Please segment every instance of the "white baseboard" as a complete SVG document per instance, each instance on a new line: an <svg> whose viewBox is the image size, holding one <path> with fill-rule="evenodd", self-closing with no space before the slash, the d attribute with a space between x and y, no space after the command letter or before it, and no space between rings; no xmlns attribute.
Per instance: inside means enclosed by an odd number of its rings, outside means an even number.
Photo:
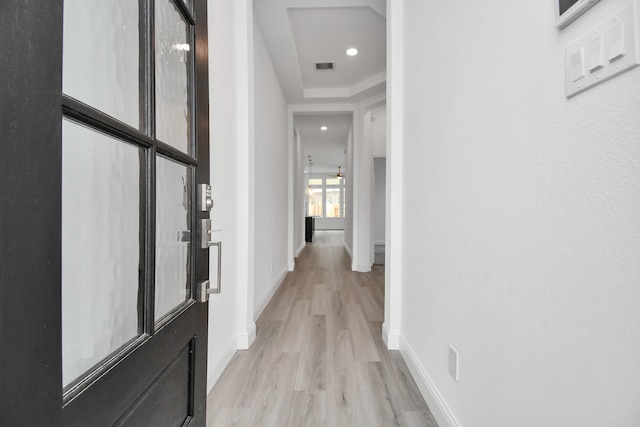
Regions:
<svg viewBox="0 0 640 427"><path fill-rule="evenodd" d="M272 284L267 294L261 303L254 310L254 319L258 319L282 283L289 271L288 269L285 269Z"/></svg>
<svg viewBox="0 0 640 427"><path fill-rule="evenodd" d="M400 346L400 337L398 333L391 334L388 324L385 321L382 326L382 337L384 342L389 350L399 350Z"/></svg>
<svg viewBox="0 0 640 427"><path fill-rule="evenodd" d="M240 350L247 350L252 344L256 337L256 327L255 323L251 323L250 327L246 333L239 333L237 337L237 348Z"/></svg>
<svg viewBox="0 0 640 427"><path fill-rule="evenodd" d="M306 242L303 242L301 246L300 246L296 252L296 257L297 257L301 254L302 250L306 247Z"/></svg>
<svg viewBox="0 0 640 427"><path fill-rule="evenodd" d="M400 351L421 393L440 427L461 427L457 420L432 381L424 368L418 360L413 350L404 337L400 336Z"/></svg>
<svg viewBox="0 0 640 427"><path fill-rule="evenodd" d="M344 242L344 247L348 254L351 259L353 258L353 255L351 250L347 244L348 243Z"/></svg>
<svg viewBox="0 0 640 427"><path fill-rule="evenodd" d="M212 363L208 366L207 383L207 394L209 394L217 381L220 377L225 369L228 365L235 354L237 350L235 340L231 339L224 349Z"/></svg>
<svg viewBox="0 0 640 427"><path fill-rule="evenodd" d="M373 267L369 264L354 264L356 263L352 264L352 270L358 272L370 272L372 268Z"/></svg>

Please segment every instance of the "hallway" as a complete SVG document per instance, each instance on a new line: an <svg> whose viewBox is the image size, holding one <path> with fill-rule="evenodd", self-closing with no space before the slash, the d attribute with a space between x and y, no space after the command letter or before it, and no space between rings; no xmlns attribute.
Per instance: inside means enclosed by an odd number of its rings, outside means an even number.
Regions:
<svg viewBox="0 0 640 427"><path fill-rule="evenodd" d="M387 351L380 335L383 318L384 288L384 268L376 265L371 273L355 273L350 270L350 261L343 246L343 231L317 231L314 242L307 245L297 260L295 271L288 274L283 283L257 322L257 338L249 350L238 351L210 394L208 400L208 427L245 426L389 426L437 426L398 351Z"/></svg>

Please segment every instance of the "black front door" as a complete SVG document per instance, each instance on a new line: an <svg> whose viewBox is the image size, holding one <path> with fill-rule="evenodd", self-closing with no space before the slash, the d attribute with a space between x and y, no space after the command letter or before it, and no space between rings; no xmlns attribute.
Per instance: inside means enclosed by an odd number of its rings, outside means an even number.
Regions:
<svg viewBox="0 0 640 427"><path fill-rule="evenodd" d="M196 203L198 185L209 180L206 0L66 0L30 1L4 0L0 6L0 69L2 81L0 176L0 426L98 426L205 426L206 388L207 304L196 302L197 285L208 278L208 250L200 248L200 223L210 214Z"/></svg>

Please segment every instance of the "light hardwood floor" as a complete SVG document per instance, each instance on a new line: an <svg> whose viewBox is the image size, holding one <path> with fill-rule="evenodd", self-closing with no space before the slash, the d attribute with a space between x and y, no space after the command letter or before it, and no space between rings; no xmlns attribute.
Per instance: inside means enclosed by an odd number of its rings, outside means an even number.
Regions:
<svg viewBox="0 0 640 427"><path fill-rule="evenodd" d="M350 260L343 246L343 231L317 231L313 243L307 245L296 262L296 269L288 275L257 322L257 337L249 350L237 352L208 397L207 427L246 426L418 426L438 427L399 353L386 350L381 337L384 296L384 266L375 266L371 273L350 272Z"/></svg>

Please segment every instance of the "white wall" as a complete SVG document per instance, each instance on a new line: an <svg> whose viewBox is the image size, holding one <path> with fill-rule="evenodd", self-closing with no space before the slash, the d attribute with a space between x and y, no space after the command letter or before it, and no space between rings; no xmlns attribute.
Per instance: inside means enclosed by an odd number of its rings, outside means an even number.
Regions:
<svg viewBox="0 0 640 427"><path fill-rule="evenodd" d="M315 230L344 230L345 226L345 218L316 218L315 223Z"/></svg>
<svg viewBox="0 0 640 427"><path fill-rule="evenodd" d="M386 109L386 103L375 107L371 109L371 134L371 152L372 156L386 156L386 122L387 118Z"/></svg>
<svg viewBox="0 0 640 427"><path fill-rule="evenodd" d="M288 271L287 253L288 219L288 140L287 136L288 114L287 104L268 53L257 21L254 27L255 79L255 199L256 212L255 219L254 284L254 313L255 319L260 314Z"/></svg>
<svg viewBox="0 0 640 427"><path fill-rule="evenodd" d="M353 173L354 167L353 144L353 123L348 134L346 145L345 158L346 169L345 176L346 181L345 188L346 197L345 198L345 219L344 232L345 246L351 257L352 256L353 246L353 226L354 222L353 209L353 203L354 199L353 194Z"/></svg>
<svg viewBox="0 0 640 427"><path fill-rule="evenodd" d="M430 402L438 402L439 426L601 426L634 427L640 425L640 225L640 69L633 70L569 100L565 96L564 47L629 2L622 0L602 1L562 32L552 25L552 2L462 2L438 0L426 2L404 1L404 24L394 29L404 35L405 56L403 77L404 117L402 147L405 200L402 207L401 346ZM453 344L460 353L460 382L455 382L447 372L448 344Z"/></svg>
<svg viewBox="0 0 640 427"><path fill-rule="evenodd" d="M223 242L222 271L222 293L212 296L209 305L208 389L211 389L237 349L247 348L255 338L255 324L253 320L253 285L254 211L253 159L253 41L252 0L235 1L221 0L208 0L209 60L211 164L211 181L215 205L212 211L213 228L222 230L215 235ZM213 278L217 268L215 250L210 250L210 273ZM215 64L227 64L222 67Z"/></svg>
<svg viewBox="0 0 640 427"><path fill-rule="evenodd" d="M373 252L373 245L384 243L385 239L386 197L386 123L387 119L386 108L386 103L372 108L371 113L371 154L373 157L372 180L373 178L372 193L372 234L371 243ZM372 261L374 256L372 251Z"/></svg>
<svg viewBox="0 0 640 427"><path fill-rule="evenodd" d="M371 146L372 137L371 120L371 110L361 105L354 116L354 129L360 129L359 136L354 138L354 163L353 190L349 193L353 193L353 201L351 205L354 217L352 271L367 272L371 270L372 263L371 254L371 195L372 181Z"/></svg>
<svg viewBox="0 0 640 427"><path fill-rule="evenodd" d="M305 159L302 147L299 133L294 130L293 141L293 168L294 172L293 177L293 194L290 196L294 205L293 210L293 247L294 251L293 256L297 257L305 246L305 222L304 224L306 198L304 193L305 187ZM293 271L293 262L290 266L290 271ZM292 113L289 118L292 122Z"/></svg>
<svg viewBox="0 0 640 427"><path fill-rule="evenodd" d="M211 127L210 132L211 154L211 181L215 206L211 214L214 229L221 229L217 236L222 240L224 253L222 260L222 293L211 296L209 307L208 378L208 389L211 389L237 348L237 302L236 271L238 267L238 252L237 221L236 213L239 187L237 181L229 178L235 176L238 157L236 145L236 121L237 87L231 83L235 75L236 50L234 45L238 40L234 24L235 15L234 4L224 0L210 0L208 4L210 113ZM211 249L210 276L215 277L217 267L215 250ZM230 64L228 67L215 67L216 62Z"/></svg>
<svg viewBox="0 0 640 427"><path fill-rule="evenodd" d="M355 133L354 142L354 186L352 207L354 216L352 269L355 271L364 272L370 271L373 263L372 248L372 190L373 186L372 177L372 157L374 153L374 139L376 140L378 155L385 155L386 127L385 121L386 115L384 108L385 96L380 95L359 103L354 116L355 123L354 128L360 131ZM373 121L374 111L381 111L384 118L382 123Z"/></svg>
<svg viewBox="0 0 640 427"><path fill-rule="evenodd" d="M373 190L372 207L373 243L376 244L384 244L385 240L385 218L386 196L386 157L375 157L373 160L373 177L374 181Z"/></svg>
<svg viewBox="0 0 640 427"><path fill-rule="evenodd" d="M385 258L385 286L384 321L382 327L382 338L389 349L398 350L400 338L401 306L401 286L403 282L403 271L402 267L403 257L403 231L404 181L403 153L404 129L404 7L404 1L387 1L387 84L386 103L388 110L386 127L387 183L385 238L386 243Z"/></svg>

